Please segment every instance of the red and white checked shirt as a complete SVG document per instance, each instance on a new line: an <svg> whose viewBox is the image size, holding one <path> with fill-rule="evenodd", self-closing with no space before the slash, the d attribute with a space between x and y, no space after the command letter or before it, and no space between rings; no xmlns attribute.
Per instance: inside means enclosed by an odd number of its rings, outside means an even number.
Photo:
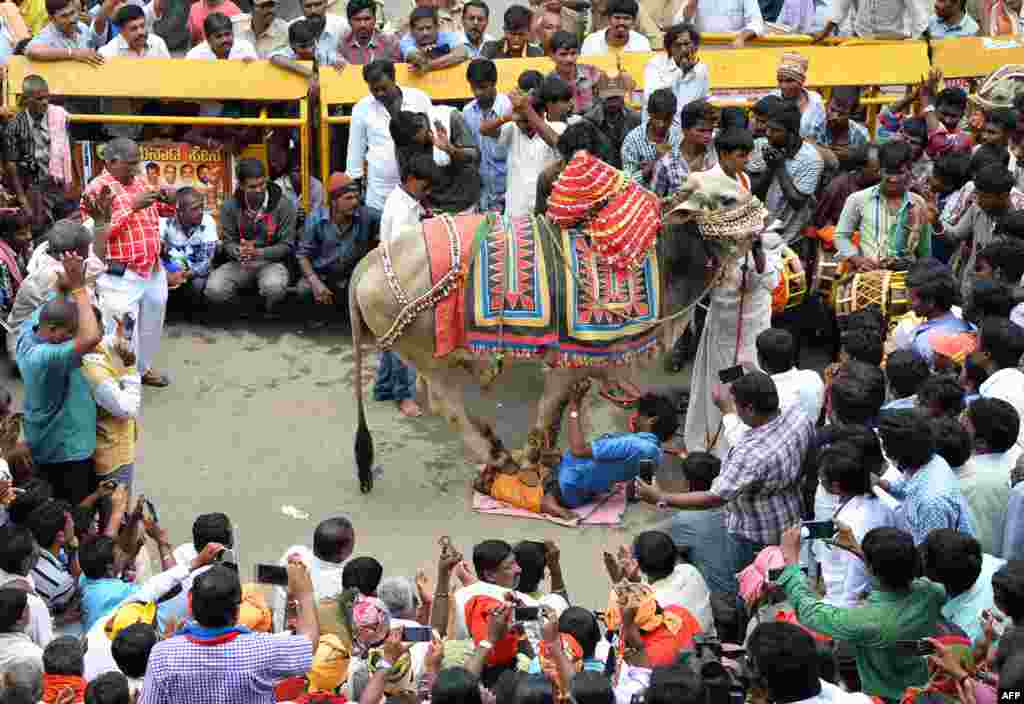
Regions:
<svg viewBox="0 0 1024 704"><path fill-rule="evenodd" d="M137 196L150 190L150 186L137 175L130 186L125 186L106 170L91 181L85 190L86 194L92 195L97 193L105 186L109 186L113 194L113 203L110 232L107 247L107 260L122 263L143 278L149 277L160 254L161 242L159 220L160 216L171 217L175 214L174 206L157 201L154 205L139 211L133 211L132 204ZM83 209L82 218L90 217Z"/></svg>

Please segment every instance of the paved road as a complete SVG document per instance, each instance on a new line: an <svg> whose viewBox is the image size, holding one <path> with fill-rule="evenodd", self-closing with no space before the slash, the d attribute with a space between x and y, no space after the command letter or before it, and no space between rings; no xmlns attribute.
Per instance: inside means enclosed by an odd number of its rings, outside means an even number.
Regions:
<svg viewBox="0 0 1024 704"><path fill-rule="evenodd" d="M309 544L316 521L333 514L349 514L357 527L356 553L377 556L388 573L414 575L416 568L430 565L436 553L438 536L447 533L468 557L474 542L489 537L511 540L555 538L561 545L571 593L593 607L603 606L608 595L600 559L602 548L615 546L652 521L665 518L644 507L630 507L624 528L569 529L538 521L479 516L468 509L469 483L473 469L464 459L460 441L443 421L435 416L412 420L399 417L392 404L367 402L368 422L374 434L377 460L383 472L370 496L360 495L353 462L355 407L353 396L353 353L347 329L308 331L299 326L245 321L223 328L202 328L182 323L168 324L157 367L172 374L174 384L163 390L146 388L136 487L152 498L175 543L190 539L191 520L200 512L223 511L235 521L239 555L247 575L256 562L275 560L293 543ZM510 448L523 445L531 403L540 393L540 368L510 365L491 396L471 398L472 412L493 419ZM601 402L592 414L601 431L624 427L624 415ZM294 519L281 512L289 504L311 515L308 520ZM364 367L369 395L375 355ZM20 399L21 383L10 381Z"/></svg>

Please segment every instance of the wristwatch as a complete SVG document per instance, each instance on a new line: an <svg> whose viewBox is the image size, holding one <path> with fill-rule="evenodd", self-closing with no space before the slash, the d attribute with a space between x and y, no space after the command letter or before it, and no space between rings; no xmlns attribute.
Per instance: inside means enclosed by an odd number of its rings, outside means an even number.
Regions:
<svg viewBox="0 0 1024 704"><path fill-rule="evenodd" d="M494 644L487 640L480 640L477 645L478 649L485 650L489 652L494 649Z"/></svg>

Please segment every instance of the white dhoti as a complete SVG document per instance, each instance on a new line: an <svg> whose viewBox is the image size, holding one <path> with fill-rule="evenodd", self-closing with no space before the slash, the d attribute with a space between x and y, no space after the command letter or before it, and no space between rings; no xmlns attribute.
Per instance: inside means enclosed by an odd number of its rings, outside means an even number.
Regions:
<svg viewBox="0 0 1024 704"><path fill-rule="evenodd" d="M136 355L138 372L145 374L151 367L159 348L164 324L168 294L166 271L160 266L146 279L127 269L123 276L101 275L97 281L97 290L104 319L104 335L115 335L118 321L126 314L130 314L135 322L134 330L131 335L132 348Z"/></svg>
<svg viewBox="0 0 1024 704"><path fill-rule="evenodd" d="M781 266L782 240L773 231L766 231L763 236L766 264L764 273L757 273L752 254L731 266L723 281L711 291L709 311L705 321L691 375L691 386L685 426L685 443L688 451L709 451L722 458L729 449L721 415L712 398L712 389L719 381L719 371L740 364L748 368L757 367L756 337L771 325L772 293L778 282Z"/></svg>

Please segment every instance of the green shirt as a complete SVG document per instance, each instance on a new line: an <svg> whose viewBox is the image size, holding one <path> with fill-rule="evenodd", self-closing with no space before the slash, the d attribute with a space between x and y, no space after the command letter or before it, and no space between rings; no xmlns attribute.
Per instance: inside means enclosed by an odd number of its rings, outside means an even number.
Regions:
<svg viewBox="0 0 1024 704"><path fill-rule="evenodd" d="M905 656L891 649L897 640L913 640L937 636L937 625L942 620L941 609L946 600L944 587L924 579L916 580L907 594L873 590L863 605L849 608L831 606L825 603L808 587L798 566L792 565L786 568L778 580L794 607L800 624L839 641L845 641L853 647L863 690L866 694L899 700L909 686L924 686L929 677L925 658L918 656Z"/></svg>

